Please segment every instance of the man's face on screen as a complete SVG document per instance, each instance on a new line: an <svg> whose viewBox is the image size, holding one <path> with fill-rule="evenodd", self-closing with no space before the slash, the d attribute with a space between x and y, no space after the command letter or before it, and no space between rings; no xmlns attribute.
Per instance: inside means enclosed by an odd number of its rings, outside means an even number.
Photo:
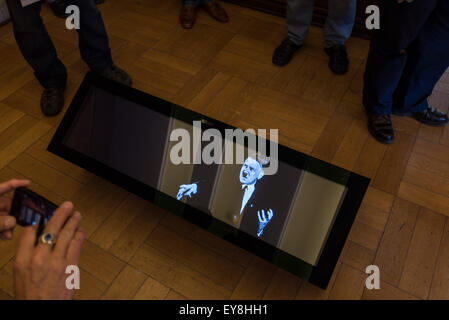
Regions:
<svg viewBox="0 0 449 320"><path fill-rule="evenodd" d="M263 176L263 172L260 163L254 159L250 157L248 157L242 166L239 177L242 184L250 185L253 184L259 179Z"/></svg>

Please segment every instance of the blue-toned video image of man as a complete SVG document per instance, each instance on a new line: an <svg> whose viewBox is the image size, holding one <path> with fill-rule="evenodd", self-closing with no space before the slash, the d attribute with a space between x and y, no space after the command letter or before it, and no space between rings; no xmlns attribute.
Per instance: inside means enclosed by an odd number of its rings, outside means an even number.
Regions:
<svg viewBox="0 0 449 320"><path fill-rule="evenodd" d="M211 214L217 218L234 226L273 245L277 246L284 227L287 213L289 209L300 174L300 170L289 170L288 166L280 166L279 176L265 176L263 167L268 164L264 157L253 155L248 157L239 168L235 165L221 165L215 182L216 184L212 200L209 207ZM200 196L202 191L207 192L210 185L203 189L203 185L208 183L210 179L198 179L192 183L180 185L176 198L180 200L187 199L189 204L194 204L195 197Z"/></svg>

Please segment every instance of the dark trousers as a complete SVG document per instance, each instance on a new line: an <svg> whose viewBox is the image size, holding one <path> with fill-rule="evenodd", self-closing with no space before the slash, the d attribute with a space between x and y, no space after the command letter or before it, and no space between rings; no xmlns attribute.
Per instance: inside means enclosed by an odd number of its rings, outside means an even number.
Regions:
<svg viewBox="0 0 449 320"><path fill-rule="evenodd" d="M422 111L428 107L427 99L431 94L434 87L449 65L449 0L416 0L410 4L406 2L399 4L394 0L382 0L380 7L380 30L376 30L372 39L364 79L363 103L368 112L375 114L390 114L392 111L403 114Z"/></svg>
<svg viewBox="0 0 449 320"><path fill-rule="evenodd" d="M183 4L184 5L188 5L197 6L206 4L210 2L212 2L212 0L182 0Z"/></svg>
<svg viewBox="0 0 449 320"><path fill-rule="evenodd" d="M23 8L19 0L7 0L7 3L13 24L15 38L20 49L24 57L33 69L36 77L43 87L47 88L54 87L61 88L65 87L67 79L67 72L65 67L61 61L57 58L57 53L40 16L41 6L40 2L24 7ZM93 0L70 0L69 3L77 6L80 10L80 29L78 30L79 40L79 46L82 58L93 71L99 72L112 65L112 59L105 27L100 13ZM65 22L61 22L61 28L65 28Z"/></svg>

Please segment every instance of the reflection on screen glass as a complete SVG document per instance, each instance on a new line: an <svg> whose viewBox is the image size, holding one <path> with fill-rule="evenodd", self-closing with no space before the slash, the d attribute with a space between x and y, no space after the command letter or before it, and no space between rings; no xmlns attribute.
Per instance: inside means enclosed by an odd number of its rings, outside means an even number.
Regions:
<svg viewBox="0 0 449 320"><path fill-rule="evenodd" d="M174 164L169 154L176 142L170 140L170 134L176 129L183 129L193 136L194 128L192 124L160 113L97 88L91 90L68 134L64 142L69 147L83 154L194 207L236 228L262 240L312 265L316 264L345 193L345 186L292 166L279 160L277 174L269 175L265 174L269 161L265 155L246 149L243 163L231 164L206 164L202 162L194 164ZM191 140L190 151L192 160L207 147L207 143L203 142L196 144Z"/></svg>

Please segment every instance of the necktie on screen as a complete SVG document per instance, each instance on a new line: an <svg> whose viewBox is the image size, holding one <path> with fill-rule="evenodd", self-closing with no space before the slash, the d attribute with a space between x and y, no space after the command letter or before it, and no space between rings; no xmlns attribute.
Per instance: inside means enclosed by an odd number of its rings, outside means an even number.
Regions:
<svg viewBox="0 0 449 320"><path fill-rule="evenodd" d="M253 185L242 185L242 189L244 189L244 193L242 201L242 205L241 208L240 213L242 213L245 207L252 195L255 189L254 183Z"/></svg>

